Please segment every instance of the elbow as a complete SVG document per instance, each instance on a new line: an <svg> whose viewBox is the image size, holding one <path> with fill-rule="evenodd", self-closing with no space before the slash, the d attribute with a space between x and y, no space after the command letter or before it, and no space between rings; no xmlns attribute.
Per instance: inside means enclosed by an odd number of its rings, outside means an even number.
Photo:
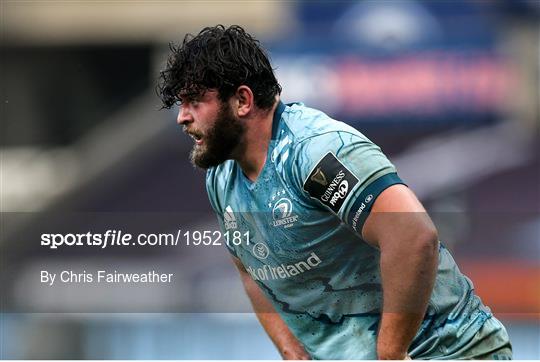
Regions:
<svg viewBox="0 0 540 362"><path fill-rule="evenodd" d="M426 225L420 229L413 243L415 251L423 257L426 258L434 259L438 258L439 243L439 239L437 230L435 226L431 223L428 224L430 225Z"/></svg>
<svg viewBox="0 0 540 362"><path fill-rule="evenodd" d="M394 221L394 225L387 223L388 229L381 227L380 234L375 239L380 250L381 255L384 259L398 257L411 257L418 261L438 260L439 245L437 229L426 213L403 213L404 217L400 214Z"/></svg>

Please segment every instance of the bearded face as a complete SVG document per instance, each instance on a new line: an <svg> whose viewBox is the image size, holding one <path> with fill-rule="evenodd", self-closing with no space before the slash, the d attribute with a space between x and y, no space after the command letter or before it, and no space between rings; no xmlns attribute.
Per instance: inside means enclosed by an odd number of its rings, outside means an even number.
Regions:
<svg viewBox="0 0 540 362"><path fill-rule="evenodd" d="M192 130L185 130L195 140L195 144L191 152L190 157L192 164L203 169L207 169L220 164L226 160L232 158L234 151L238 149L245 131L244 127L234 115L228 103L223 101L212 125L204 131Z"/></svg>

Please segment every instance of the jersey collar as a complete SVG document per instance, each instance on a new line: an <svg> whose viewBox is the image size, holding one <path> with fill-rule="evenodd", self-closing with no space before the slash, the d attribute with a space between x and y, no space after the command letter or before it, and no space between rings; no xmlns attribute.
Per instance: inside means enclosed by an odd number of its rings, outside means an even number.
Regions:
<svg viewBox="0 0 540 362"><path fill-rule="evenodd" d="M276 108L273 119L272 128L272 140L275 140L277 137L277 133L282 114L285 108L285 104L280 100Z"/></svg>

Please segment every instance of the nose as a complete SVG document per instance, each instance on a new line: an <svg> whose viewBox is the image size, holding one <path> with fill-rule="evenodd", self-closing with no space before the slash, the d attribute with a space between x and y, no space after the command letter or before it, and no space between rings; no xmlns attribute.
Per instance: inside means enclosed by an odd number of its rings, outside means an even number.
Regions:
<svg viewBox="0 0 540 362"><path fill-rule="evenodd" d="M184 106L180 106L179 109L177 119L177 124L180 125L184 125L188 123L193 122L193 118L190 112L189 111L188 107Z"/></svg>

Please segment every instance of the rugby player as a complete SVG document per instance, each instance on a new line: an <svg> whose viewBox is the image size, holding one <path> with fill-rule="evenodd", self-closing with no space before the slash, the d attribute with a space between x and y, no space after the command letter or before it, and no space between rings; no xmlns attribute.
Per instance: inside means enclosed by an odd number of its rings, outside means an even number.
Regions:
<svg viewBox="0 0 540 362"><path fill-rule="evenodd" d="M193 164L207 170L206 184L210 202L224 231L249 232L249 240L228 247L254 309L263 327L285 359L437 359L511 359L512 351L506 330L474 293L471 281L461 273L449 252L439 241L436 229L420 202L399 177L395 168L378 147L359 131L301 103L283 104L279 98L281 91L266 53L258 41L238 26L224 27L206 27L197 36L187 35L179 46L173 48L166 67L161 73L158 89L165 108L180 103L177 122L195 142L190 158Z"/></svg>

